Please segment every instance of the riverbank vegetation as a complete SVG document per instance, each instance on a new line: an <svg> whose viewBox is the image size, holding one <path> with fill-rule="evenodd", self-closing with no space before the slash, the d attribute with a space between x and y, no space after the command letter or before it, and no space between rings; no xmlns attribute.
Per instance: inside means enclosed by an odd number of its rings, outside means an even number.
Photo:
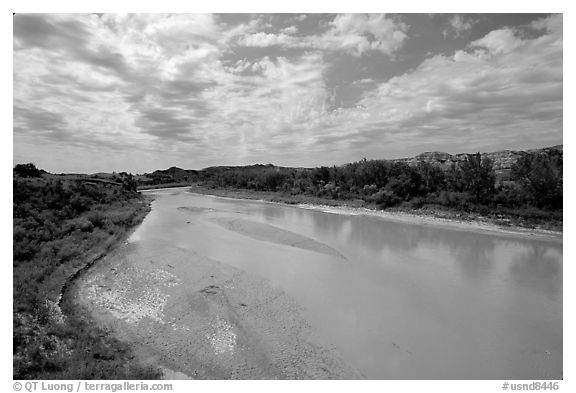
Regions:
<svg viewBox="0 0 576 393"><path fill-rule="evenodd" d="M545 149L539 151L527 152L511 165L509 170L496 173L491 159L480 154L469 154L460 162L447 166L421 161L414 165L399 161L375 160L363 160L339 166L312 168L286 168L269 165L256 165L245 167L223 167L200 171L197 183L204 189L225 189L247 190L260 193L276 193L277 198L299 203L337 201L352 205L391 210L431 213L438 215L459 217L464 219L482 217L491 218L500 224L561 230L562 226L563 194L563 152L557 149Z"/></svg>
<svg viewBox="0 0 576 393"><path fill-rule="evenodd" d="M107 250L125 239L130 229L140 222L149 210L148 201L136 192L135 180L126 173L108 181L100 181L79 176L53 175L37 169L32 163L14 167L13 185L13 379L155 379L162 376L158 370L137 364L128 346L116 340L94 324L87 311L80 308L73 300L62 294L73 276L88 264L105 254Z"/></svg>

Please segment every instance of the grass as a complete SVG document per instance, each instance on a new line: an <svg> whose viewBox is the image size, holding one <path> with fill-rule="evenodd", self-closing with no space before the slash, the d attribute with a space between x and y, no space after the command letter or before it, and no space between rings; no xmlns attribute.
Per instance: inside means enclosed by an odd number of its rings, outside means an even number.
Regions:
<svg viewBox="0 0 576 393"><path fill-rule="evenodd" d="M401 212L439 218L454 219L464 221L476 221L487 222L500 226L559 231L563 230L563 217L562 212L548 212L533 208L520 208L516 209L506 208L500 208L488 209L484 207L463 209L453 208L431 203L414 204L407 202L397 206L384 209L373 203L367 202L361 199L351 199L345 200L319 197L305 194L292 194L281 191L259 191L231 188L210 188L197 184L190 186L190 191L195 193L235 198L259 200L290 204L304 204L364 208L394 212Z"/></svg>
<svg viewBox="0 0 576 393"><path fill-rule="evenodd" d="M52 178L14 179L13 333L13 379L157 379L162 377L160 370L138 363L128 344L119 342L108 332L97 326L87 311L79 307L67 289L79 272L126 238L130 232L145 216L149 210L149 201L139 194L104 184L82 185L71 180Z"/></svg>

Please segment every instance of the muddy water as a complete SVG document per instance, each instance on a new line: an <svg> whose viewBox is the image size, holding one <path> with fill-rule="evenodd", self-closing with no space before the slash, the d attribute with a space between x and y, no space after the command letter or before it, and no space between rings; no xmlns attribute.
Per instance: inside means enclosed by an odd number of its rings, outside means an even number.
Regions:
<svg viewBox="0 0 576 393"><path fill-rule="evenodd" d="M226 285L205 286L200 296L228 288L228 304L233 303L233 291L244 291L237 300L243 310L245 298L254 303L267 296L275 300L280 293L288 299L275 310L271 318L244 320L241 313L234 313L236 320L226 319L230 308L213 318L211 330L221 331L219 340L208 333L208 341L213 340L210 356L226 353L240 338L233 328L250 330L246 335L259 346L264 362L242 358L255 369L269 363L271 354L285 335L277 336L267 345L267 336L258 333L258 326L267 321L267 334L274 335L279 328L271 322L289 316L299 327L284 322L281 329L298 330L294 343L312 343L325 358L309 361L323 371L336 364L329 374L294 374L298 377L333 377L389 379L556 379L562 376L562 240L514 237L387 221L380 218L361 215L341 215L253 201L243 201L190 194L182 190L151 191L155 198L152 211L129 241L135 251L125 250L125 258L144 259L133 255L147 245L167 256L172 249L180 255L202 256L207 267L212 262L231 269L243 278ZM162 317L178 298L174 294L169 301L171 285L193 286L194 274L175 273L173 263L160 268L168 275L157 285L168 288L161 294L152 294L147 317L133 312L125 318L139 317L151 321ZM180 333L186 336L186 328L206 315L206 303L196 307L178 309ZM315 356L315 348L293 353L292 366ZM245 281L258 280L268 289L247 295ZM297 344L286 342L278 353L283 353ZM346 367L333 362L333 358L342 359ZM302 319L310 331L302 333Z"/></svg>

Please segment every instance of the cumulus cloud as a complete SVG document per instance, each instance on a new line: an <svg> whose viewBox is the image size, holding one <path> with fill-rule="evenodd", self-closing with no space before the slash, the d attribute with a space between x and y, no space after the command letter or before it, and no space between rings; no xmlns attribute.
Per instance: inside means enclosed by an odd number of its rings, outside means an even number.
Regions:
<svg viewBox="0 0 576 393"><path fill-rule="evenodd" d="M258 32L241 37L238 41L239 45L256 47L281 46L296 48L316 49L347 52L358 56L368 51L377 51L391 55L399 49L407 38L407 25L381 14L347 14L336 16L329 24L329 28L323 34L294 37L285 31L279 34Z"/></svg>
<svg viewBox="0 0 576 393"><path fill-rule="evenodd" d="M230 15L226 21L215 15L21 15L14 18L14 151L19 160L41 154L58 168L64 168L66 161L59 156L76 157L80 169L99 165L98 170L149 170L175 165L196 168L209 165L271 162L289 165L320 165L366 157L378 157L410 151L478 149L493 142L494 148L520 141L530 147L561 141L562 97L562 15L553 15L522 26L500 27L450 53L418 54L422 60L401 72L396 60L408 47L410 28L406 17L379 15L262 16ZM338 107L341 80L326 75L337 66L347 74L357 96L345 107ZM455 29L466 30L469 19L454 20ZM395 76L381 77L387 68L396 70ZM117 167L122 161L133 166L126 168ZM436 37L444 27L437 26Z"/></svg>
<svg viewBox="0 0 576 393"><path fill-rule="evenodd" d="M277 45L284 46L293 46L295 47L306 46L302 41L293 37L283 33L278 34L259 32L258 33L250 34L241 38L238 42L240 45L258 47L265 47Z"/></svg>
<svg viewBox="0 0 576 393"><path fill-rule="evenodd" d="M512 51L524 44L523 40L516 36L514 30L510 29L499 29L491 32L482 38L469 44L470 47L476 47L485 49L489 54L504 54Z"/></svg>
<svg viewBox="0 0 576 393"><path fill-rule="evenodd" d="M291 35L294 34L298 32L298 28L295 26L294 25L281 29L282 33L289 34Z"/></svg>
<svg viewBox="0 0 576 393"><path fill-rule="evenodd" d="M491 32L481 39L470 44L471 51L458 51L452 56L438 55L426 60L414 71L392 79L378 86L377 90L367 93L359 103L361 110L353 110L341 116L348 119L353 113L365 115L364 119L357 123L359 132L354 134L357 146L364 148L374 145L377 138L383 146L391 141L403 140L403 144L426 145L430 148L440 149L447 145L455 145L466 151L469 145L480 146L490 149L497 149L505 142L515 141L524 145L542 145L562 138L562 40L561 29L533 39L519 39L509 28ZM540 22L546 26L554 17Z"/></svg>
<svg viewBox="0 0 576 393"><path fill-rule="evenodd" d="M371 14L367 15L357 14L347 14L345 15L339 15L331 22L332 28L320 39L325 43L320 45L326 45L332 49L340 48L350 50L354 53L362 53L369 50L381 51L387 54L391 54L400 48L407 37L406 31L408 27L403 22L396 21L381 14Z"/></svg>

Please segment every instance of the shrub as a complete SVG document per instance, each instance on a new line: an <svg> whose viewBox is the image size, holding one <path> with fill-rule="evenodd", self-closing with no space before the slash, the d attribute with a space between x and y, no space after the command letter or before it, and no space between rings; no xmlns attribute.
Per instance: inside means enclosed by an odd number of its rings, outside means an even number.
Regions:
<svg viewBox="0 0 576 393"><path fill-rule="evenodd" d="M374 203L380 207L385 208L395 206L399 204L403 200L394 193L394 192L389 190L381 189L381 190L373 194L370 199Z"/></svg>
<svg viewBox="0 0 576 393"><path fill-rule="evenodd" d="M412 199L411 198L410 203L411 207L418 209L422 208L426 203L426 198L416 197Z"/></svg>
<svg viewBox="0 0 576 393"><path fill-rule="evenodd" d="M97 378L131 379L147 376L157 379L160 375L157 371L140 367L129 359L129 350L120 343L116 342L90 323L90 317L76 314L77 309L72 307L67 308L65 323L55 322L53 314L46 307L46 299L56 299L68 275L86 262L87 255L100 251L113 240L107 232L115 233L117 238L126 231L126 226L135 223L136 212L142 205L131 191L123 190L115 194L101 185L87 187L83 184L46 178L32 180L14 177L13 234L13 373L14 379L64 379Z"/></svg>
<svg viewBox="0 0 576 393"><path fill-rule="evenodd" d="M94 228L93 224L88 218L84 217L80 217L67 221L63 228L63 233L67 234L71 233L77 230L84 232L91 232Z"/></svg>
<svg viewBox="0 0 576 393"><path fill-rule="evenodd" d="M466 193L461 192L441 191L437 199L437 203L444 206L449 207L459 208L465 210L469 210L470 206L470 203L472 199L470 195Z"/></svg>
<svg viewBox="0 0 576 393"><path fill-rule="evenodd" d="M13 172L18 175L22 177L40 177L42 173L41 170L37 169L35 165L32 163L29 163L25 164L18 164L14 167Z"/></svg>
<svg viewBox="0 0 576 393"><path fill-rule="evenodd" d="M521 185L527 197L531 199L532 203L538 207L545 207L555 209L561 209L563 205L563 155L561 151L554 150L539 152L527 153L516 162L512 167L511 174L513 179L517 180Z"/></svg>
<svg viewBox="0 0 576 393"><path fill-rule="evenodd" d="M466 159L461 166L461 171L465 189L467 191L473 196L476 203L479 203L487 201L494 191L495 181L495 174L492 161L486 157L482 158L479 152L475 154L468 154Z"/></svg>

